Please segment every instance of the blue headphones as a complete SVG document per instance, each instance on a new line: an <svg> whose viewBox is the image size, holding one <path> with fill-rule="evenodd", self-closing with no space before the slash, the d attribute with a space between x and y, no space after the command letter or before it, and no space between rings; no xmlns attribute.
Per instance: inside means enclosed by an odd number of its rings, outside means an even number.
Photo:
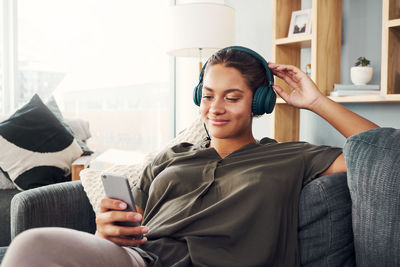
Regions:
<svg viewBox="0 0 400 267"><path fill-rule="evenodd" d="M263 65L266 70L267 76L268 84L260 87L255 90L252 103L252 113L255 115L261 115L265 113L269 114L273 111L276 101L276 95L272 87L274 83L274 78L272 73L268 66L267 61L260 55L256 52L248 48L240 46L231 46L222 49L222 50L233 49L248 53L249 54L259 60ZM208 60L204 65L201 71L198 85L194 89L193 99L195 104L198 106L200 106L202 96L202 92L204 71L207 65Z"/></svg>

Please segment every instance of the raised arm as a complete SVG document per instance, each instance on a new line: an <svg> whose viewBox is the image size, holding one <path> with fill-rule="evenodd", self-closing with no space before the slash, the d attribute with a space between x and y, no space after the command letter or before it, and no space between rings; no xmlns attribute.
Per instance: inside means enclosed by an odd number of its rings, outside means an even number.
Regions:
<svg viewBox="0 0 400 267"><path fill-rule="evenodd" d="M278 94L289 104L296 107L310 110L322 117L342 134L346 138L364 131L375 128L379 128L379 126L349 110L325 96L319 91L316 85L309 77L309 76L294 66L269 63L269 67L276 76L284 80L290 87L292 91L288 93L283 90L280 86L274 85L273 87Z"/></svg>

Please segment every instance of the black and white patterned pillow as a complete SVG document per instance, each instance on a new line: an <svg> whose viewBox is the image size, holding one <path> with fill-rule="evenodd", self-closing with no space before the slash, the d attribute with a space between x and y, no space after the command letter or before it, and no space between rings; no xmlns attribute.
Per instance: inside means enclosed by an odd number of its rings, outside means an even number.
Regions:
<svg viewBox="0 0 400 267"><path fill-rule="evenodd" d="M55 183L67 181L67 177L70 173L72 162L84 153L78 143L42 101L38 95L34 95L28 103L18 110L8 119L0 123L0 168L9 175L8 176L18 188L24 190Z"/></svg>
<svg viewBox="0 0 400 267"><path fill-rule="evenodd" d="M72 130L72 128L67 121L63 116L58 106L54 97L55 96L51 96L45 104L49 109L56 117L70 134L73 135L83 151L83 155L91 155L93 152L87 145L84 141L80 139L78 135Z"/></svg>

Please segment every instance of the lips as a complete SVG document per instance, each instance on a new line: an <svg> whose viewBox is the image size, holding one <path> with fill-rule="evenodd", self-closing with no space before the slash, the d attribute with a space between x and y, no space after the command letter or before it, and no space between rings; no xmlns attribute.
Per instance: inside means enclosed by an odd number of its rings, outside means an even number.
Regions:
<svg viewBox="0 0 400 267"><path fill-rule="evenodd" d="M219 119L213 118L209 118L209 121L212 125L217 126L221 126L225 125L230 121L228 120Z"/></svg>

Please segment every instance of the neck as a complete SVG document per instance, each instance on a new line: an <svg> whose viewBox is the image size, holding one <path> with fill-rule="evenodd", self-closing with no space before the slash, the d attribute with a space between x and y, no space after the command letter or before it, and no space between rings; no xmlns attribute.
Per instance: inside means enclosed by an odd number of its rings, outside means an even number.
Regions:
<svg viewBox="0 0 400 267"><path fill-rule="evenodd" d="M258 143L252 135L250 137L238 140L236 139L224 139L212 138L209 146L215 148L218 154L223 158L235 151L250 143Z"/></svg>

